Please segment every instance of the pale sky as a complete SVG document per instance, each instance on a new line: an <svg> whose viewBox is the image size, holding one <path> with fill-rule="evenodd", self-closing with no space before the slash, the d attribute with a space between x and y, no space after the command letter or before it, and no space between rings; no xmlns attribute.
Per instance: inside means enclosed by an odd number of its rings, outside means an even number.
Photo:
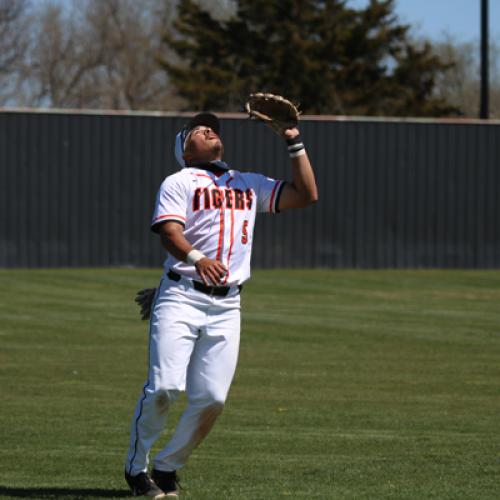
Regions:
<svg viewBox="0 0 500 500"><path fill-rule="evenodd" d="M454 36L461 41L467 41L480 40L480 10L481 0L396 0L396 13L401 21L414 27L414 33L434 39L439 38L445 33ZM489 25L490 39L495 38L500 43L500 0L489 0ZM369 0L348 0L353 7L364 7Z"/></svg>

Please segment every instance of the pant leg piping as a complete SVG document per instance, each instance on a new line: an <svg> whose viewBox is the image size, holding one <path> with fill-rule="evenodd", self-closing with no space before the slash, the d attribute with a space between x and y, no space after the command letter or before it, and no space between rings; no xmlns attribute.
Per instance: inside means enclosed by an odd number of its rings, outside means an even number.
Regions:
<svg viewBox="0 0 500 500"><path fill-rule="evenodd" d="M135 422L135 433L136 435L134 445L134 453L130 461L129 468L129 476L132 472L133 463L135 459L137 452L137 446L139 437L138 435L139 431L138 427L139 421L142 415L143 407L144 402L147 396L146 394L146 390L150 383L149 376L147 381L143 388L143 396L140 403L140 410ZM163 279L162 278L158 287L154 298L151 306L151 310L149 324L149 332L148 355L148 372L150 367L151 338L152 311L155 305L162 285Z"/></svg>

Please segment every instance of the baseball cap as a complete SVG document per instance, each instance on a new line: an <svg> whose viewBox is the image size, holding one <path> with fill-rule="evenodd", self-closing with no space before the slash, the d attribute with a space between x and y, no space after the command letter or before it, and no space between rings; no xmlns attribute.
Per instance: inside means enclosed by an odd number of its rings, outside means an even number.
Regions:
<svg viewBox="0 0 500 500"><path fill-rule="evenodd" d="M198 126L202 125L210 127L213 130L219 135L220 133L220 122L216 115L209 113L200 113L195 116L187 123L186 127L189 131Z"/></svg>
<svg viewBox="0 0 500 500"><path fill-rule="evenodd" d="M206 112L204 113L200 113L191 118L183 128L176 136L175 143L175 156L177 161L181 167L185 167L186 165L183 158L185 141L190 131L199 126L208 126L220 136L220 121L215 114Z"/></svg>

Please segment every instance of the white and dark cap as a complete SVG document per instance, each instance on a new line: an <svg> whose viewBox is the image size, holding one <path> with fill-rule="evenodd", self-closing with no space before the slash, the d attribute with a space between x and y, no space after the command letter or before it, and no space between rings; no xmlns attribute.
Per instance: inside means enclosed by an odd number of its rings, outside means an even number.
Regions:
<svg viewBox="0 0 500 500"><path fill-rule="evenodd" d="M195 116L186 124L185 128L189 131L196 127L201 125L210 127L214 131L220 136L220 122L216 115L209 113L200 113Z"/></svg>
<svg viewBox="0 0 500 500"><path fill-rule="evenodd" d="M186 165L183 158L185 141L191 130L198 126L208 126L220 136L220 122L216 115L209 113L200 113L191 118L180 132L176 135L175 144L175 157L181 167L185 167Z"/></svg>

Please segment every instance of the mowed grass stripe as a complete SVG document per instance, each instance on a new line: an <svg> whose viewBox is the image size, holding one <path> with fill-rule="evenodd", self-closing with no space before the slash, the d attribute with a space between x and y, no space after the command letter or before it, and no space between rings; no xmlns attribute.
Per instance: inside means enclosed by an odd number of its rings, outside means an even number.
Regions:
<svg viewBox="0 0 500 500"><path fill-rule="evenodd" d="M500 474L500 271L379 271L275 270L255 272L243 293L243 330L239 365L226 408L213 431L181 473L185 498L222 499L274 498L377 499L497 499ZM126 269L61 269L53 270L0 270L0 379L2 398L1 419L0 498L110 498L127 496L122 470L132 412L146 375L147 324L140 321L133 297L137 289L158 283L161 271ZM174 408L162 442L166 441L182 409L183 399Z"/></svg>

